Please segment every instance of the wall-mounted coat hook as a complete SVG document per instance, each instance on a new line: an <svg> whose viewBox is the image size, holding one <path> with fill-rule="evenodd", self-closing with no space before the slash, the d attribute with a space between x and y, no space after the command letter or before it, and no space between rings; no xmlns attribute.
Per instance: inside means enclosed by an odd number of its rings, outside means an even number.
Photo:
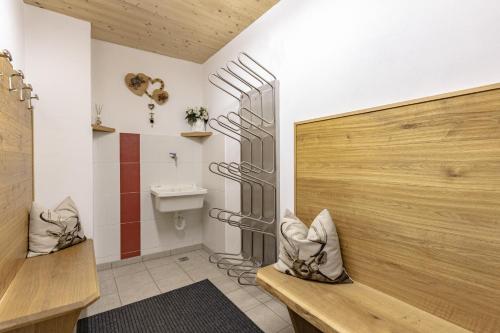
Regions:
<svg viewBox="0 0 500 333"><path fill-rule="evenodd" d="M24 91L27 90L29 90L31 93L33 90L33 89L31 85L32 84L24 84L21 90L20 91L20 101L25 101Z"/></svg>
<svg viewBox="0 0 500 333"><path fill-rule="evenodd" d="M39 96L36 94L34 95L29 97L28 102L28 110L32 111L33 109L32 100L34 99L39 100Z"/></svg>
<svg viewBox="0 0 500 333"><path fill-rule="evenodd" d="M18 88L14 88L13 86L13 82L12 78L15 77L21 77L21 80L24 79L24 73L20 70L19 70L9 75L9 92L18 91Z"/></svg>
<svg viewBox="0 0 500 333"><path fill-rule="evenodd" d="M8 50L4 49L5 50L0 51L0 58L5 58L9 61L12 61L12 57L10 52ZM5 73L1 72L0 73L0 77L5 75Z"/></svg>
<svg viewBox="0 0 500 333"><path fill-rule="evenodd" d="M0 57L7 58L11 63L13 59L11 53L6 49L5 49L0 52Z"/></svg>

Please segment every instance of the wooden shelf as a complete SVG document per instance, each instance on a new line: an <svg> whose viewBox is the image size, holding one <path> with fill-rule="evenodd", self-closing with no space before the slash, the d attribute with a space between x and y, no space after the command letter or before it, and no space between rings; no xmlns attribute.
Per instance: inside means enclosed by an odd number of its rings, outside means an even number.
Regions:
<svg viewBox="0 0 500 333"><path fill-rule="evenodd" d="M208 137L212 135L214 133L210 132L196 132L192 131L194 132L183 132L182 131L181 136L186 137Z"/></svg>
<svg viewBox="0 0 500 333"><path fill-rule="evenodd" d="M115 129L113 128L100 125L99 126L97 125L92 124L92 127L93 131L104 132L112 133L115 132Z"/></svg>

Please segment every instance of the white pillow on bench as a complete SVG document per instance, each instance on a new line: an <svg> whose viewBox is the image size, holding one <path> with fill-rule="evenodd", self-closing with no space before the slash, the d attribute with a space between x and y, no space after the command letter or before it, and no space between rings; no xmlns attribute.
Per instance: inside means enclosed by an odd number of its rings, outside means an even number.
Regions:
<svg viewBox="0 0 500 333"><path fill-rule="evenodd" d="M339 241L335 225L328 211L325 208L314 220L309 228L297 217L287 209L280 226L280 252L278 262L273 266L281 272L304 279L312 280L330 283L352 283L352 281L344 269Z"/></svg>
<svg viewBox="0 0 500 333"><path fill-rule="evenodd" d="M46 209L34 202L30 213L29 236L29 248L28 257L32 257L40 255L47 254L58 251L84 241L86 239L80 223L78 210L75 204L71 198L67 197L54 210Z"/></svg>

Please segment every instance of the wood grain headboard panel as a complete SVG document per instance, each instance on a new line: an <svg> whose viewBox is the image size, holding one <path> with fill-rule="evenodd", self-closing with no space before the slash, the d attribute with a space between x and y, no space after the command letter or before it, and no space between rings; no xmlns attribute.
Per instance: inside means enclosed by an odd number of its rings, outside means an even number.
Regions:
<svg viewBox="0 0 500 333"><path fill-rule="evenodd" d="M476 332L498 332L500 328L500 84L299 123L295 127L296 135L296 211L299 217L309 224L324 207L329 209L337 226L347 270L354 279L463 327Z"/></svg>
<svg viewBox="0 0 500 333"><path fill-rule="evenodd" d="M28 224L28 216L33 196L33 155L32 132L32 113L27 108L27 102L19 102L19 92L8 92L8 77L13 71L11 64L4 58L0 58L0 73L5 73L0 78L0 299L23 262L27 254ZM14 77L14 87L20 87L20 80Z"/></svg>

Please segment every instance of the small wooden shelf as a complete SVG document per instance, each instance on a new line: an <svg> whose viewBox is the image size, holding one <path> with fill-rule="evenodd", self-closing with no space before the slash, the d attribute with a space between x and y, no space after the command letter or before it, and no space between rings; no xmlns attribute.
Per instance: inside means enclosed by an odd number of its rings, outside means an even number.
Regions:
<svg viewBox="0 0 500 333"><path fill-rule="evenodd" d="M108 127L100 125L96 125L92 124L92 127L93 131L104 132L112 133L116 131L114 130L116 129Z"/></svg>
<svg viewBox="0 0 500 333"><path fill-rule="evenodd" d="M181 136L186 137L208 137L212 135L214 133L210 132L198 132L192 131L194 132L183 132L182 131Z"/></svg>

